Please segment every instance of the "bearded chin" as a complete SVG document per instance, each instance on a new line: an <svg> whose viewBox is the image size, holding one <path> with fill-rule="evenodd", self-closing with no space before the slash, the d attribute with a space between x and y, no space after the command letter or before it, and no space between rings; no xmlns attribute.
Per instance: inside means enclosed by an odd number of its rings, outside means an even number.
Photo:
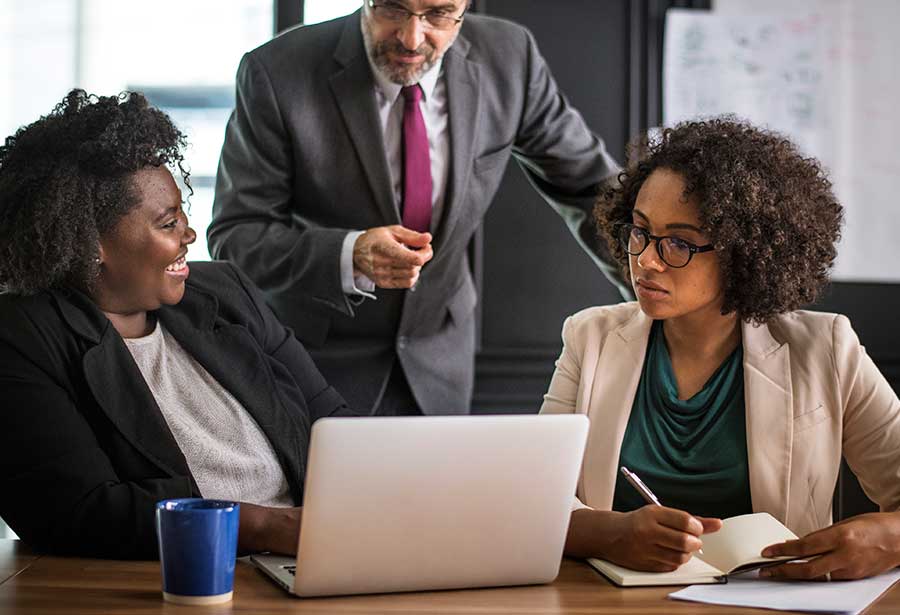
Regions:
<svg viewBox="0 0 900 615"><path fill-rule="evenodd" d="M388 52L394 47L389 43L386 42L375 45L372 51L372 58L375 65L382 73L386 77L392 82L402 86L407 86L414 85L420 81L422 76L435 65L435 58L426 55L426 59L422 64L415 66L406 66L392 64L388 56ZM434 51L431 52L433 57Z"/></svg>
<svg viewBox="0 0 900 615"><path fill-rule="evenodd" d="M398 50L396 41L383 41L375 43L368 15L364 15L361 22L364 44L373 64L383 76L392 82L402 86L414 85L420 81L423 75L431 69L441 57L434 48L427 44L420 47L421 55L426 55L426 60L419 66L407 66L392 64L387 53L392 50L402 53L403 49ZM458 30L444 48L441 55L455 42Z"/></svg>

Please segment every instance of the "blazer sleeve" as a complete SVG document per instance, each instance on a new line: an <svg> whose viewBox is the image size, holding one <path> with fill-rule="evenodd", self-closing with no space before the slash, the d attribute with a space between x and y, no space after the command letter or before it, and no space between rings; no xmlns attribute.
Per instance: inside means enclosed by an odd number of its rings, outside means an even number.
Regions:
<svg viewBox="0 0 900 615"><path fill-rule="evenodd" d="M294 161L287 126L269 75L252 54L245 54L239 66L236 79L236 105L227 125L217 175L212 221L208 230L208 242L213 258L233 261L260 287L274 293L301 287L311 301L347 315L353 314L349 300L343 291L340 270L341 247L349 229L314 227L293 213L302 209L303 195L294 192Z"/></svg>
<svg viewBox="0 0 900 615"><path fill-rule="evenodd" d="M883 512L900 510L900 400L860 343L847 318L843 316L836 316L833 326L834 367L844 408L843 421L843 454L868 497L878 504Z"/></svg>
<svg viewBox="0 0 900 615"><path fill-rule="evenodd" d="M568 317L563 326L563 338L564 346L555 368L548 391L545 395L540 414L575 414L577 397L580 381L580 354L576 348L577 338L574 317ZM573 497L572 512L588 507L577 496Z"/></svg>
<svg viewBox="0 0 900 615"><path fill-rule="evenodd" d="M291 330L283 325L266 303L259 289L236 267L229 263L228 268L251 302L257 315L258 327L256 331L252 331L266 354L286 367L301 390L310 413L310 422L326 416L359 416L356 412L348 408L347 403L339 393L328 384L303 345L295 336Z"/></svg>
<svg viewBox="0 0 900 615"><path fill-rule="evenodd" d="M0 339L0 385L4 398L0 421L0 515L23 540L41 551L123 559L156 559L158 554L154 523L154 503L165 498L192 497L192 484L189 476L164 477L141 480L125 480L118 475L99 443L93 427L78 408L71 393L56 373L47 370L47 361L37 355L41 346L36 336L27 346Z"/></svg>
<svg viewBox="0 0 900 615"><path fill-rule="evenodd" d="M570 105L559 89L531 34L524 29L526 38L527 73L526 100L521 123L513 148L513 153L531 183L547 202L564 220L579 243L589 254L604 274L627 301L634 297L630 286L622 279L620 270L605 244L596 234L593 210L600 187L604 182L615 181L620 168L606 149L604 142L592 132L579 112Z"/></svg>
<svg viewBox="0 0 900 615"><path fill-rule="evenodd" d="M540 410L540 414L571 414L576 412L576 405L581 373L581 358L574 317L570 316L564 322L562 335L564 344L562 352L555 364L555 369L547 392Z"/></svg>

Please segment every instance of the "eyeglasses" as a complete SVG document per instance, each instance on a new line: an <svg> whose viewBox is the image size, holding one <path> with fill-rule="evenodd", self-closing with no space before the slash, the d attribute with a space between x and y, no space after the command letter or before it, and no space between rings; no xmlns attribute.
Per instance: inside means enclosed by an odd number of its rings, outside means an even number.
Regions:
<svg viewBox="0 0 900 615"><path fill-rule="evenodd" d="M651 241L655 241L658 255L665 264L673 268L681 268L687 266L694 254L715 250L712 244L697 246L680 238L669 236L658 236L652 235L646 230L632 224L622 224L617 228L618 240L625 251L632 256L637 256L643 253Z"/></svg>
<svg viewBox="0 0 900 615"><path fill-rule="evenodd" d="M368 0L368 5L372 10L376 18L384 22L399 25L406 24L411 17L418 18L425 28L439 30L451 30L462 22L468 6L459 17L454 17L441 10L434 10L421 13L416 13L398 5L377 3L373 0Z"/></svg>

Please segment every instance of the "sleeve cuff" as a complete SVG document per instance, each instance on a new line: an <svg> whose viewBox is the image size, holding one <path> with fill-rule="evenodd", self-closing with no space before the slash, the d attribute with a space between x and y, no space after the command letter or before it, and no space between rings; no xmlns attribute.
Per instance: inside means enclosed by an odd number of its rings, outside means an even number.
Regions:
<svg viewBox="0 0 900 615"><path fill-rule="evenodd" d="M350 295L355 295L375 299L377 298L373 293L375 289L375 284L367 277L361 274L355 275L353 269L353 251L356 240L362 235L364 231L354 231L347 234L344 239L341 252L340 266L342 289L345 294Z"/></svg>

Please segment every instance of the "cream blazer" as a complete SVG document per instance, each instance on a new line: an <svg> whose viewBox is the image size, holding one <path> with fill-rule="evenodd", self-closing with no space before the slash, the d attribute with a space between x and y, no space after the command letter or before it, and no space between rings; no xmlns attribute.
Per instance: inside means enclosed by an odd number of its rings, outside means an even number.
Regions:
<svg viewBox="0 0 900 615"><path fill-rule="evenodd" d="M800 536L832 523L832 499L843 454L868 496L887 512L900 509L900 400L864 350L846 316L797 310L777 317L766 326L742 325L747 444L752 505L754 512L767 511ZM634 302L586 309L568 318L563 327L564 346L540 413L582 413L592 421L576 497L590 508L609 510L612 504L621 444L641 375L652 320Z"/></svg>

